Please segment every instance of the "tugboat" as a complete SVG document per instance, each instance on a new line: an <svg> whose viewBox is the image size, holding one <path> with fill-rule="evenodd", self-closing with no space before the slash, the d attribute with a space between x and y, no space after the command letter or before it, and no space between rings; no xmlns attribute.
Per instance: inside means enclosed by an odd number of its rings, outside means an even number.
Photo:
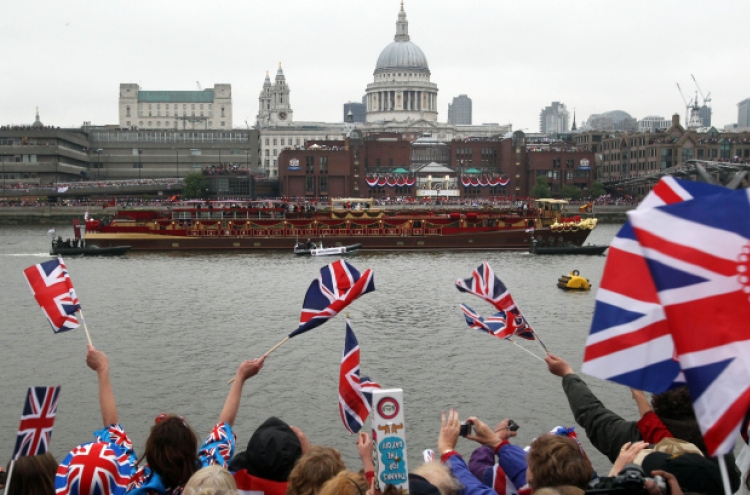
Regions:
<svg viewBox="0 0 750 495"><path fill-rule="evenodd" d="M557 287L569 291L590 291L591 285L589 280L581 276L578 270L572 270L569 275L564 275L559 278L557 283Z"/></svg>

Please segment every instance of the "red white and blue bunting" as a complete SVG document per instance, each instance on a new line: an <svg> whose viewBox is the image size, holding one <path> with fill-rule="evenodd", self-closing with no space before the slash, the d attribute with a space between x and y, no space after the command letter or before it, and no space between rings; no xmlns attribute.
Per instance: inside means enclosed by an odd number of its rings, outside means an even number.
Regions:
<svg viewBox="0 0 750 495"><path fill-rule="evenodd" d="M416 178L396 178L375 177L371 178L365 178L367 185L372 188L379 187L408 187L413 186L416 182Z"/></svg>
<svg viewBox="0 0 750 495"><path fill-rule="evenodd" d="M462 185L466 188L471 187L486 187L505 186L509 183L510 179L508 178L498 178L476 177L469 177L465 176L461 178Z"/></svg>

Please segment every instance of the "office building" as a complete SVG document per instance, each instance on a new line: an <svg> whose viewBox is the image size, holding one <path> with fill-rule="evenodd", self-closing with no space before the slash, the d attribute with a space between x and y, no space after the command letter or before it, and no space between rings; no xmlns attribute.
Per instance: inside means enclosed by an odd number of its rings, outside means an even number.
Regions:
<svg viewBox="0 0 750 495"><path fill-rule="evenodd" d="M552 102L552 104L541 111L540 116L540 133L555 134L563 133L569 131L569 113L566 108L565 105L559 102Z"/></svg>
<svg viewBox="0 0 750 495"><path fill-rule="evenodd" d="M448 104L448 123L455 125L472 125L472 100L467 95L463 94L453 98L453 102Z"/></svg>

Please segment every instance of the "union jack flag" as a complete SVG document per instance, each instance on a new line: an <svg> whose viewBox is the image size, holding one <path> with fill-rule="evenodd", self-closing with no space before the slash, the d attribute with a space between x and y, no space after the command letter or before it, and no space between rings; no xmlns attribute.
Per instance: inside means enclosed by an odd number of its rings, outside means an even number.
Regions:
<svg viewBox="0 0 750 495"><path fill-rule="evenodd" d="M511 329L507 324L506 319L506 314L501 311L496 313L492 316L484 318L466 304L461 304L461 309L465 316L466 321L470 328L478 329L502 339L506 339L512 337L513 333Z"/></svg>
<svg viewBox="0 0 750 495"><path fill-rule="evenodd" d="M342 259L321 268L319 277L311 283L304 300L301 314L299 327L289 335L290 338L310 330L321 325L337 314L362 295L375 290L374 275L369 268L361 275L353 266Z"/></svg>
<svg viewBox="0 0 750 495"><path fill-rule="evenodd" d="M55 387L29 387L20 423L12 459L17 459L22 456L39 455L47 452L58 405L60 386Z"/></svg>
<svg viewBox="0 0 750 495"><path fill-rule="evenodd" d="M630 213L629 217L646 261L667 320L677 356L691 394L694 409L709 453L713 456L730 452L734 446L743 418L750 407L750 333L745 329L750 317L750 222L750 191L746 189L697 198L691 201Z"/></svg>
<svg viewBox="0 0 750 495"><path fill-rule="evenodd" d="M81 307L68 273L62 258L50 261L32 266L24 270L24 274L29 284L31 291L53 329L55 333L75 329L80 324L74 315Z"/></svg>
<svg viewBox="0 0 750 495"><path fill-rule="evenodd" d="M345 345L343 353L339 379L339 411L345 427L351 433L358 433L362 427L371 410L372 390L381 388L378 384L366 377L360 377L360 347L353 331L349 320L347 318Z"/></svg>
<svg viewBox="0 0 750 495"><path fill-rule="evenodd" d="M478 296L491 304L498 310L504 313L506 317L506 324L511 335L515 335L528 340L534 340L534 332L529 324L513 300L508 289L495 274L489 264L485 262L472 272L471 278L457 280L456 285L459 291L468 293Z"/></svg>
<svg viewBox="0 0 750 495"><path fill-rule="evenodd" d="M622 228L611 243L597 296L590 334L587 340L582 369L587 374L619 383L636 389L659 393L685 382L674 352L674 345L667 320L649 271L648 263L629 220ZM679 180L672 177L664 177L644 199L638 207L638 211L691 200L694 198L729 192L725 188L704 183Z"/></svg>
<svg viewBox="0 0 750 495"><path fill-rule="evenodd" d="M78 446L71 451L59 465L55 479L55 485L56 495L123 495L127 489L132 477L133 466L126 451L114 444L102 442L93 442Z"/></svg>

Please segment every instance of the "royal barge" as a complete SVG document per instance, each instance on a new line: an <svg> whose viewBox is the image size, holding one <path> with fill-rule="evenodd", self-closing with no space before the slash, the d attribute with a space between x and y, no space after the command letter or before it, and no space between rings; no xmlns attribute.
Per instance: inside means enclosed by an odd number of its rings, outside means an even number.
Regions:
<svg viewBox="0 0 750 495"><path fill-rule="evenodd" d="M345 198L331 202L331 206L314 208L296 204L276 201L241 202L237 201L187 202L164 208L119 209L113 217L99 220L89 219L86 223L86 243L104 248L128 244L133 251L241 250L291 250L298 239L311 239L332 247L362 244L362 250L528 250L532 239L542 240L545 245L582 245L596 225L596 219L565 215L565 200L545 199L494 207L411 206L376 208L371 199Z"/></svg>

